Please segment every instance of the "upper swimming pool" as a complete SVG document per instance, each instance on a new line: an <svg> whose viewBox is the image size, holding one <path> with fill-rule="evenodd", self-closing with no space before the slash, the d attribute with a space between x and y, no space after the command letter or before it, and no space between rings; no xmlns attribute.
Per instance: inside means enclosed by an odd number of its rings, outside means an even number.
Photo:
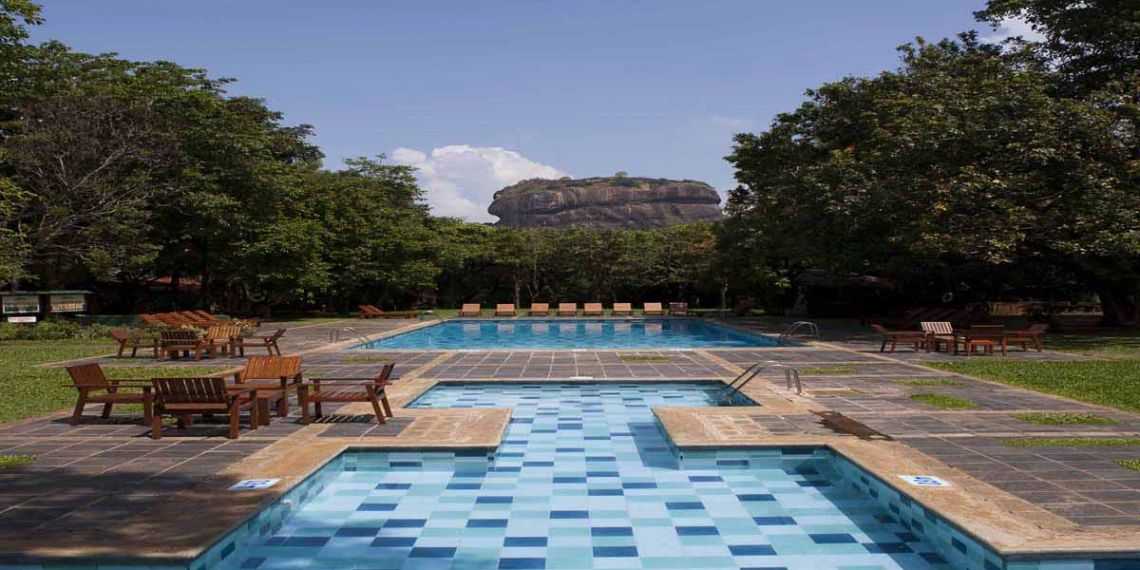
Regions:
<svg viewBox="0 0 1140 570"><path fill-rule="evenodd" d="M763 335L746 333L698 319L600 319L596 320L574 319L550 320L513 319L503 320L454 320L355 347L361 349L628 349L653 348L676 349L762 347L776 345L776 339Z"/></svg>

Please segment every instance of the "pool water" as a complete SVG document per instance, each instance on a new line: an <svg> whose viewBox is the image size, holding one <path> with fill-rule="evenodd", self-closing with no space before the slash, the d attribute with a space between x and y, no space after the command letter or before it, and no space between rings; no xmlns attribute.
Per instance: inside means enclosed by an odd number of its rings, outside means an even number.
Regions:
<svg viewBox="0 0 1140 570"><path fill-rule="evenodd" d="M655 420L651 406L714 406L721 388L711 382L637 384L559 383L527 384L439 384L413 403L421 408L512 407L512 420L498 450L451 452L347 452L304 484L303 493L288 515L245 525L256 539L235 551L233 544L220 543L223 568L270 568L451 569L750 568L804 570L950 569L945 560L872 498L837 482L831 452L814 447L721 452L689 459L674 453Z"/></svg>
<svg viewBox="0 0 1140 570"><path fill-rule="evenodd" d="M747 333L697 319L601 319L593 320L573 319L551 320L511 319L507 320L454 320L358 346L363 349L561 349L716 348L776 346L775 339L763 335Z"/></svg>

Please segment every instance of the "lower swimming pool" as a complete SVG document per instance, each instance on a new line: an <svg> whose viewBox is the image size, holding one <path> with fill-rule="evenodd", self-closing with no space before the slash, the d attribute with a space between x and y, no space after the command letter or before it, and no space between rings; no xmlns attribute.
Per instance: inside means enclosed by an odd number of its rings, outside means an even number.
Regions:
<svg viewBox="0 0 1140 570"><path fill-rule="evenodd" d="M974 563L954 564L923 538L939 531L933 519L909 522L911 506L885 506L876 499L886 496L824 448L774 448L679 454L672 449L650 410L654 406L714 406L722 385L701 382L647 383L439 384L418 399L414 407L513 407L507 433L499 449L452 452L346 452L290 493L276 506L212 548L200 561L202 567L278 569L290 568L447 569L743 568L816 570L837 569L988 569L979 553Z"/></svg>
<svg viewBox="0 0 1140 570"><path fill-rule="evenodd" d="M509 319L449 320L435 325L360 345L357 349L587 349L623 349L656 348L672 349L761 347L777 345L774 338L758 334L751 334L699 319L681 318L656 319Z"/></svg>

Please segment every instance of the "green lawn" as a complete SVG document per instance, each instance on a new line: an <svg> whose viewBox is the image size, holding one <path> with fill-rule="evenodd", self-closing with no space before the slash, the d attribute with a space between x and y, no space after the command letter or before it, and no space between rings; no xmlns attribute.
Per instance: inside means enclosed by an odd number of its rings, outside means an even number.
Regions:
<svg viewBox="0 0 1140 570"><path fill-rule="evenodd" d="M1071 398L1132 411L1140 411L1140 360L1113 360L1054 362L1035 362L1004 360L970 360L972 361L927 363L928 366Z"/></svg>
<svg viewBox="0 0 1140 570"><path fill-rule="evenodd" d="M911 395L910 398L915 401L920 402L939 409L950 410L976 409L977 405L970 400L948 395L932 393L920 393Z"/></svg>
<svg viewBox="0 0 1140 570"><path fill-rule="evenodd" d="M76 395L65 370L61 368L40 368L39 364L96 356L112 352L114 345L106 342L80 341L12 341L0 343L0 391L4 396L0 401L0 423L48 413L73 406ZM199 367L190 368L174 367L151 368L131 367L110 367L105 369L111 378L149 378L157 376L204 375L230 367L209 368Z"/></svg>
<svg viewBox="0 0 1140 570"><path fill-rule="evenodd" d="M1086 333L1049 333L1046 338L1046 348L1066 352L1072 352L1103 359L1140 359L1140 330L1110 330L1104 329Z"/></svg>

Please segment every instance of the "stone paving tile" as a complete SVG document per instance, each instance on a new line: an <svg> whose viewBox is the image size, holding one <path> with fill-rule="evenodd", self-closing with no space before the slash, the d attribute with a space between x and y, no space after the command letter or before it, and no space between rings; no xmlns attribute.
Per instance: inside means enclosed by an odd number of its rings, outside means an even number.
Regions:
<svg viewBox="0 0 1140 570"><path fill-rule="evenodd" d="M1114 420L1117 424L1107 425L1044 425L1027 422L1017 418L1016 414L994 413L933 412L924 411L912 414L893 414L885 416L880 413L853 412L848 415L875 429L888 433L895 437L917 437L938 435L1035 434L1054 433L1072 435L1105 433L1140 434L1140 416L1096 410L1096 415Z"/></svg>
<svg viewBox="0 0 1140 570"><path fill-rule="evenodd" d="M723 350L709 349L708 352L729 362L740 365L746 365L762 361L774 361L790 364L812 363L816 364L846 362L883 362L873 356L861 354L855 354L846 351L819 349L761 349L739 350Z"/></svg>
<svg viewBox="0 0 1140 570"><path fill-rule="evenodd" d="M1115 462L1120 459L1140 458L1140 446L1081 448L1048 447L1044 448L1027 448L1009 447L1002 438L973 437L969 438L922 438L906 439L907 444L1008 492L1082 525L1140 524L1140 473L1123 468Z"/></svg>
<svg viewBox="0 0 1140 570"><path fill-rule="evenodd" d="M457 378L462 379L495 378L560 379L581 376L604 378L704 378L733 376L733 372L696 352L662 351L648 351L635 353L595 352L512 351L508 352L459 352L423 374L424 378Z"/></svg>

